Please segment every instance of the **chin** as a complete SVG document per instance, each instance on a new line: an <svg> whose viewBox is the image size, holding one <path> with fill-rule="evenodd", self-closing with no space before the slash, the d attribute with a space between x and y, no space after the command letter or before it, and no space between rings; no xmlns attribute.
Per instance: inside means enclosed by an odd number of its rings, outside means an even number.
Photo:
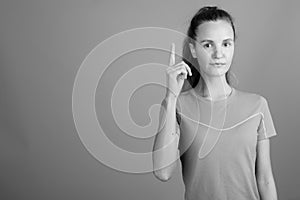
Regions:
<svg viewBox="0 0 300 200"><path fill-rule="evenodd" d="M218 69L211 71L210 75L211 74L213 76L221 76L225 75L228 71L228 69Z"/></svg>

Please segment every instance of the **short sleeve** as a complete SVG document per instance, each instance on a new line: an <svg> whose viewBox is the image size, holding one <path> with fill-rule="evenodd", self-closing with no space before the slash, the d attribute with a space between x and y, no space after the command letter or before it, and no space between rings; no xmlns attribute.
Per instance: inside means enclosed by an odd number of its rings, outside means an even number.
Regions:
<svg viewBox="0 0 300 200"><path fill-rule="evenodd" d="M270 110L268 104L267 100L263 97L262 96L261 113L261 118L257 131L257 138L258 142L260 140L267 139L269 138L277 135L273 121Z"/></svg>

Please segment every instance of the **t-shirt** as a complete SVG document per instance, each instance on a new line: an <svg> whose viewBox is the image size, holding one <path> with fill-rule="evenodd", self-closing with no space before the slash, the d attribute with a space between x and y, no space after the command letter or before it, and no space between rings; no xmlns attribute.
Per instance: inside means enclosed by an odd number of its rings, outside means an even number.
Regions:
<svg viewBox="0 0 300 200"><path fill-rule="evenodd" d="M277 135L266 98L257 94L242 91L232 88L230 95L225 99L212 101L201 96L193 89L181 93L178 98L176 106L177 132L180 136L178 147L182 169L182 176L185 187L184 200L260 200L258 191L255 173L256 153L257 141L269 138L273 136Z"/></svg>

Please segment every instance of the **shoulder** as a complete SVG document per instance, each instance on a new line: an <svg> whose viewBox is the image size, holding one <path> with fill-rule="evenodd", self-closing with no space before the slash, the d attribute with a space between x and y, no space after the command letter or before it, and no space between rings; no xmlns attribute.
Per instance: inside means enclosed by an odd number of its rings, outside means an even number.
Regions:
<svg viewBox="0 0 300 200"><path fill-rule="evenodd" d="M251 104L251 105L255 104L259 104L259 105L263 104L267 102L267 100L263 95L256 93L242 90L236 89L235 88L236 92L236 96L238 100L240 103L243 102L247 104Z"/></svg>
<svg viewBox="0 0 300 200"><path fill-rule="evenodd" d="M180 112L187 111L185 112L197 109L199 109L200 103L198 100L198 99L194 93L193 94L192 89L188 89L190 90L187 90L180 92L179 97L178 95L176 106L177 110L182 111Z"/></svg>
<svg viewBox="0 0 300 200"><path fill-rule="evenodd" d="M233 113L237 113L234 111L238 111L242 116L239 116L242 118L254 115L254 114L261 113L265 108L267 104L266 98L262 95L258 93L246 91L244 90L235 89L235 97L229 106L233 111Z"/></svg>
<svg viewBox="0 0 300 200"><path fill-rule="evenodd" d="M192 101L190 100L195 99L195 95L192 93L192 89L188 89L190 90L186 90L181 92L180 93L178 97L178 100L182 102Z"/></svg>
<svg viewBox="0 0 300 200"><path fill-rule="evenodd" d="M228 107L228 113L231 113L234 119L237 119L232 122L239 121L238 119L247 119L253 116L262 116L261 114L265 112L267 106L267 102L266 98L262 95L258 93L235 89L235 97L234 99Z"/></svg>

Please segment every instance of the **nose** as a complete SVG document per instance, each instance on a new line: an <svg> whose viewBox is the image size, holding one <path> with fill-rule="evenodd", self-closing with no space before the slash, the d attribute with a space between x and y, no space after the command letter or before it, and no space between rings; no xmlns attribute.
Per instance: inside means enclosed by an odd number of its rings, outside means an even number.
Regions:
<svg viewBox="0 0 300 200"><path fill-rule="evenodd" d="M223 52L221 47L216 46L214 49L213 56L213 58L222 58L223 56Z"/></svg>

